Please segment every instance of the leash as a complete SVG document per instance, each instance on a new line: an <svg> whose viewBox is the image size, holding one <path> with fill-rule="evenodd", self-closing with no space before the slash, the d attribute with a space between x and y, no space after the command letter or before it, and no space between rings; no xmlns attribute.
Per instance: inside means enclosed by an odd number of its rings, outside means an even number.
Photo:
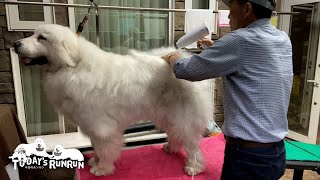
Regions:
<svg viewBox="0 0 320 180"><path fill-rule="evenodd" d="M83 30L83 29L89 18L90 12L92 9L96 9L96 16L98 12L98 5L94 2L92 1L94 0L90 0L91 2L91 4L89 8L88 7L88 11L87 13L83 19L81 23L79 23L76 34L77 34L78 38L79 37L81 33Z"/></svg>

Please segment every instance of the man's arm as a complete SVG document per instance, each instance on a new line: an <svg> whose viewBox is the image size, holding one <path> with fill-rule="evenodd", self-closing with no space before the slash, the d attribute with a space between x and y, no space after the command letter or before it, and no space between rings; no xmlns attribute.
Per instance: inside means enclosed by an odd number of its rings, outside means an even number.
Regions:
<svg viewBox="0 0 320 180"><path fill-rule="evenodd" d="M228 75L234 72L238 71L239 66L241 59L240 55L241 53L241 38L237 35L235 33L231 32L219 40L215 41L214 45L204 50L202 53L193 55L188 58L181 58L181 54L170 54L162 58L164 59L173 66L174 72L177 78L184 79L191 81L198 81L211 78Z"/></svg>

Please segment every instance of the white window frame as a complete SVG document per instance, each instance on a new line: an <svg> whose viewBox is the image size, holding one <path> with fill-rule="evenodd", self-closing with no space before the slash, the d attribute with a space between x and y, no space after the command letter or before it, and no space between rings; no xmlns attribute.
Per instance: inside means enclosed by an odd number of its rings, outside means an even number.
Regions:
<svg viewBox="0 0 320 180"><path fill-rule="evenodd" d="M19 18L19 12L18 5L6 5L7 23L8 31L33 31L35 27L36 27L43 24L55 24L55 16L54 11L55 13L55 7L45 6L43 6L44 12L44 21L21 21ZM69 27L73 30L75 30L74 19L74 13L73 8L68 8L69 20ZM54 2L54 0L43 0L43 3L50 3ZM68 0L69 4L73 2L73 0ZM7 0L10 1L17 2L17 0Z"/></svg>
<svg viewBox="0 0 320 180"><path fill-rule="evenodd" d="M52 7L44 6L43 5L44 15L44 21L21 21L19 18L19 12L18 5L6 5L7 20L8 30L11 31L33 31L35 27L36 27L42 24L52 24L53 22L53 16ZM44 3L49 3L52 1L50 0L43 0ZM17 0L7 0L10 1L17 2Z"/></svg>
<svg viewBox="0 0 320 180"><path fill-rule="evenodd" d="M174 30L175 32L174 27L174 16L172 12L169 12L169 32L168 30L169 34L169 44L170 46L174 46ZM173 0L169 0L169 9L171 9L175 8L175 1Z"/></svg>
<svg viewBox="0 0 320 180"><path fill-rule="evenodd" d="M217 0L209 0L209 9L213 11L217 11L218 4ZM214 22L211 22L215 25L214 26L213 25L214 29L212 33L213 34L217 34L217 13L214 13ZM192 9L192 4L193 0L185 0L185 9Z"/></svg>
<svg viewBox="0 0 320 180"><path fill-rule="evenodd" d="M209 3L209 9L214 10L216 10L217 4L216 0L210 0ZM192 9L192 4L193 0L185 0L185 9Z"/></svg>
<svg viewBox="0 0 320 180"><path fill-rule="evenodd" d="M320 89L315 86L313 90L312 101L319 103L317 104L311 103L310 121L309 124L308 135L306 136L295 132L290 130L289 131L288 137L295 140L308 143L316 144L318 131L319 121L320 108L318 104L319 104L320 100ZM286 12L291 12L291 7L294 5L304 4L311 3L320 3L320 0L283 0L281 6L281 11ZM290 31L290 27L291 17L289 16L280 16L279 23L279 28L287 33L291 32ZM314 81L318 82L320 81L319 76L320 78L320 69L317 65L316 68L315 77ZM318 47L318 56L316 62L316 64L320 64L320 38L319 36Z"/></svg>

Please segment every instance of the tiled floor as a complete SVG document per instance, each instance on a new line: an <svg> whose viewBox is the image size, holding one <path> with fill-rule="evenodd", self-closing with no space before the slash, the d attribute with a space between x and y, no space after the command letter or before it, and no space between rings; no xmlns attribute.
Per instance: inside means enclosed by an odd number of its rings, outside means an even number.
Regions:
<svg viewBox="0 0 320 180"><path fill-rule="evenodd" d="M303 180L320 180L320 174L319 176L316 172L308 170L306 170L304 171ZM293 170L289 169L287 169L284 176L279 180L292 180L293 174Z"/></svg>

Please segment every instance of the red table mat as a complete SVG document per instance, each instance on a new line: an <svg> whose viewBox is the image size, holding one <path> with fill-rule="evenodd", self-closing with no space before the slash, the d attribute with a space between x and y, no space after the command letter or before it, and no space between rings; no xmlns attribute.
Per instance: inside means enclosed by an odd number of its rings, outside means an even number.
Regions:
<svg viewBox="0 0 320 180"><path fill-rule="evenodd" d="M116 169L113 175L97 177L89 173L90 167L86 164L84 169L77 169L77 178L80 180L96 179L103 180L175 180L190 180L193 178L185 174L183 169L186 156L184 152L176 154L167 154L162 148L163 145L151 145L133 149L123 150L119 159L116 163ZM224 155L225 141L222 134L212 137L204 138L201 143L201 149L203 152L206 162L206 171L194 177L195 180L216 180L220 179ZM85 154L85 158L87 159L91 158L94 154Z"/></svg>

